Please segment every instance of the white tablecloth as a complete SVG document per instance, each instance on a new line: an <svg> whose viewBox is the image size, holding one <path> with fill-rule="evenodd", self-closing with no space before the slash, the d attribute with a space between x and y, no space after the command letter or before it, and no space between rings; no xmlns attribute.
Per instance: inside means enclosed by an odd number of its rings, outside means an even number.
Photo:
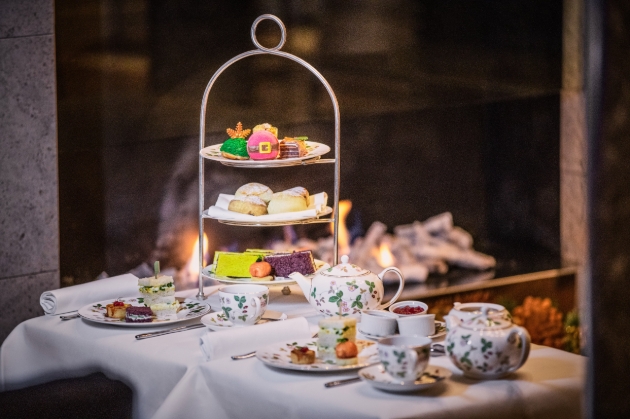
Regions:
<svg viewBox="0 0 630 419"><path fill-rule="evenodd" d="M401 395L381 392L362 382L329 389L324 388L323 383L337 379L349 377L354 373L318 374L270 369L256 359L236 361L221 359L205 362L199 347L199 338L206 330L200 329L138 341L133 336L149 329L135 329L95 324L80 319L61 321L58 316L44 316L21 323L5 341L0 351L0 390L17 389L61 378L76 377L99 371L130 386L134 392L134 418L169 418L184 417L239 418L248 416L262 418L392 418L415 417L447 418L580 418L586 358L550 348L533 345L529 360L518 372L503 380L479 381L465 379L445 356L432 358L430 363L451 369L455 375L443 385L424 392ZM318 315L306 302L298 287L292 286L292 295L284 296L277 290L271 293L270 309L285 312L291 317L306 316L315 331ZM220 307L214 292L208 300L215 310ZM182 296L194 296L195 290L177 293ZM205 292L212 293L217 287L210 287Z"/></svg>

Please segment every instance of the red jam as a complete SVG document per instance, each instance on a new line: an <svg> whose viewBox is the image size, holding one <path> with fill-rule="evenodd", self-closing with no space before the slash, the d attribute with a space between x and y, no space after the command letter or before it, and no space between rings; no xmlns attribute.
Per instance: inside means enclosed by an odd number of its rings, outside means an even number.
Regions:
<svg viewBox="0 0 630 419"><path fill-rule="evenodd" d="M124 306L124 303L121 301L114 301L113 304L113 306Z"/></svg>
<svg viewBox="0 0 630 419"><path fill-rule="evenodd" d="M393 310L394 313L399 314L408 315L419 314L425 311L424 310L423 308L419 306L411 306L407 305L405 306L398 307Z"/></svg>

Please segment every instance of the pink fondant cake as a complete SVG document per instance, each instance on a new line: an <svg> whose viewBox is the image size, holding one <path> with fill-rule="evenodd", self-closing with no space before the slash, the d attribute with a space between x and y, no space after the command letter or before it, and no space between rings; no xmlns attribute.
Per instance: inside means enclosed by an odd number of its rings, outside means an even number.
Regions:
<svg viewBox="0 0 630 419"><path fill-rule="evenodd" d="M257 131L252 134L247 141L247 150L251 159L258 160L269 160L274 159L277 157L279 150L278 140L270 131Z"/></svg>

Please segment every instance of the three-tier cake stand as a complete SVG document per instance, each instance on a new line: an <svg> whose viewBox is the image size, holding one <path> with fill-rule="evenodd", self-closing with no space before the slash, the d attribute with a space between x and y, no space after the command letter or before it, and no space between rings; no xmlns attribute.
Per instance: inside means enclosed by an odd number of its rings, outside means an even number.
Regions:
<svg viewBox="0 0 630 419"><path fill-rule="evenodd" d="M197 299L204 299L203 283L204 273L204 250L203 246L204 222L205 218L215 218L203 213L205 209L204 170L205 160L216 160L225 165L246 168L256 168L287 167L313 164L330 163L334 164L334 189L332 218L322 218L318 217L300 220L294 220L267 222L258 222L254 221L244 222L217 219L223 223L233 225L255 227L281 226L299 224L322 223L333 223L333 262L335 266L338 262L338 222L340 179L340 115L338 103L335 94L326 79L309 63L298 57L279 50L284 46L286 39L286 29L282 21L275 15L265 14L258 17L253 23L251 29L251 38L257 49L245 52L230 59L217 70L209 81L202 98L200 117L199 190L199 288ZM267 54L289 59L303 66L319 79L326 89L332 102L334 113L335 131L334 159L322 159L320 155L298 159L255 160L228 160L216 157L205 152L205 127L207 103L210 92L217 78L231 65L247 57ZM272 20L279 26L281 33L281 39L277 46L270 48L266 48L259 43L256 37L256 30L259 23L264 20Z"/></svg>

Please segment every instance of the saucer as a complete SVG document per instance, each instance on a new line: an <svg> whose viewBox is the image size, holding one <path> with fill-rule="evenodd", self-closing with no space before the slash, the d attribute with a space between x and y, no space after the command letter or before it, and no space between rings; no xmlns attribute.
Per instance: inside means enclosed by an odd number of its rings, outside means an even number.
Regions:
<svg viewBox="0 0 630 419"><path fill-rule="evenodd" d="M229 320L227 318L223 312L215 312L206 315L201 318L201 321L205 326L214 331L226 330L237 327L246 327L248 326L236 326ZM255 325L263 324L275 320L285 320L289 317L284 313L276 312L271 310L267 310L260 321L258 321Z"/></svg>
<svg viewBox="0 0 630 419"><path fill-rule="evenodd" d="M402 383L393 379L384 369L382 364L377 364L359 370L358 374L362 381L366 381L375 388L392 392L410 392L424 390L434 386L438 384L451 376L452 372L445 368L437 366L429 365L422 375L417 378L415 382L407 384Z"/></svg>
<svg viewBox="0 0 630 419"><path fill-rule="evenodd" d="M441 321L435 321L435 333L427 337L434 339L446 335L447 331L446 327L446 323ZM368 333L365 332L360 329L360 322L357 326L357 331L367 338L374 340L378 340L382 338L393 336L396 335L381 336Z"/></svg>

